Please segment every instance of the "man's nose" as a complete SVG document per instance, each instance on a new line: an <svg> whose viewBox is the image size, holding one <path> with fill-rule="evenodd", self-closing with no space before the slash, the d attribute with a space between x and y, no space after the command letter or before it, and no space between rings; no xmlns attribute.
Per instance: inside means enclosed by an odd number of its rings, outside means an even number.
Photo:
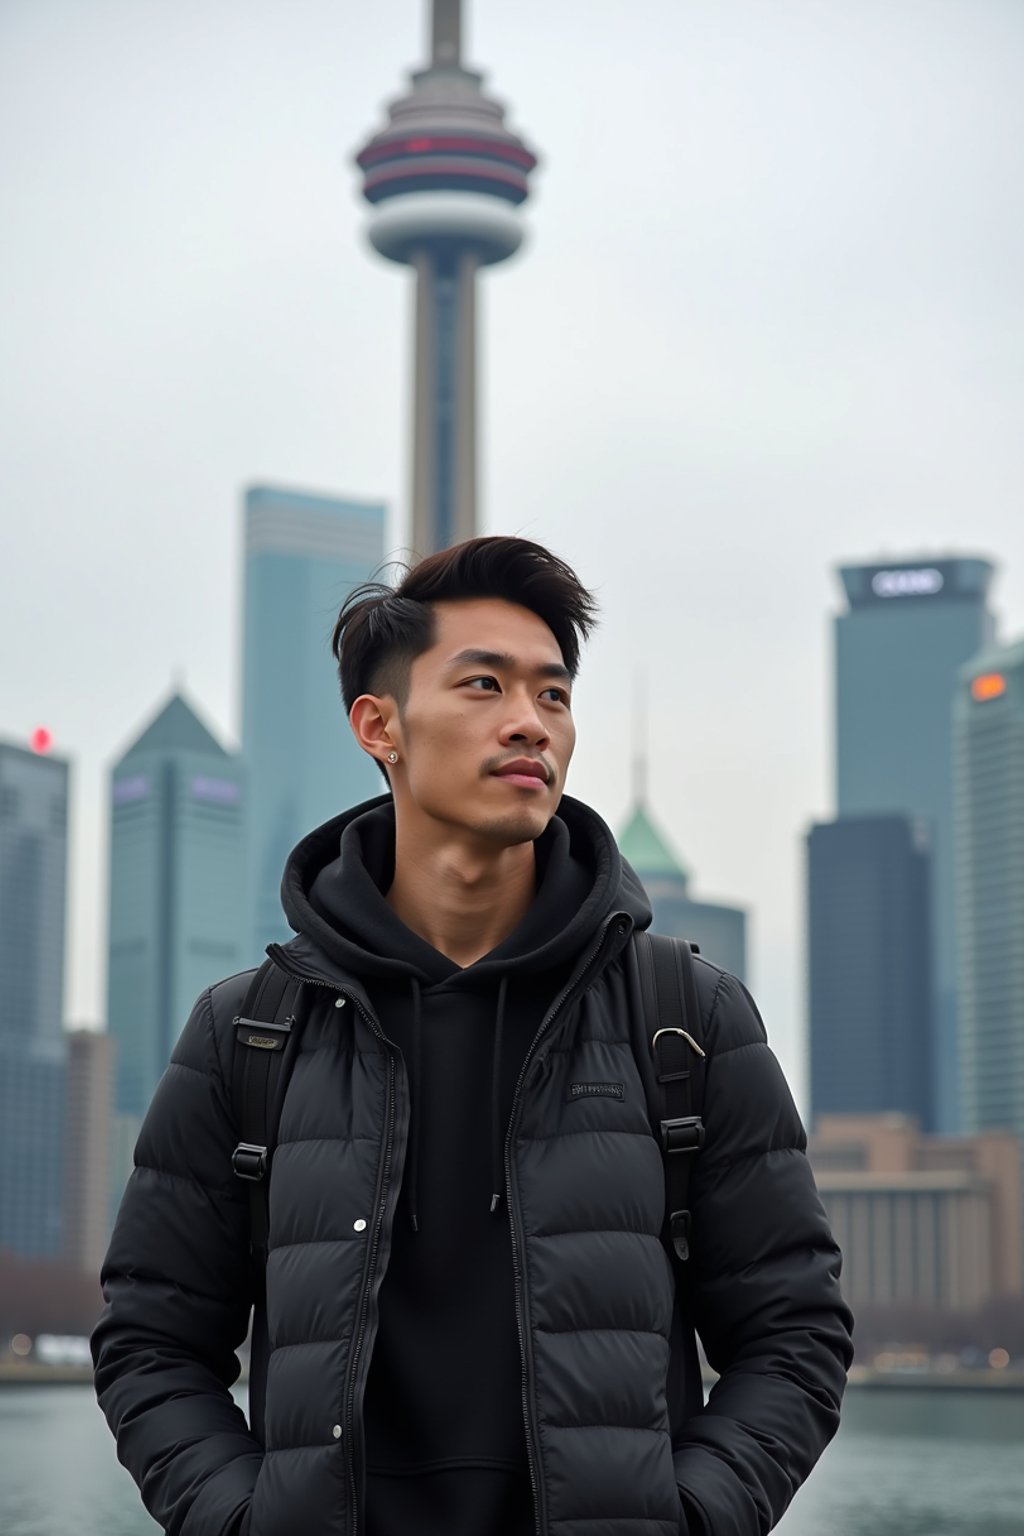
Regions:
<svg viewBox="0 0 1024 1536"><path fill-rule="evenodd" d="M530 744L542 749L547 745L549 738L548 730L544 721L534 700L525 698L517 701L516 706L507 716L501 734L502 744Z"/></svg>

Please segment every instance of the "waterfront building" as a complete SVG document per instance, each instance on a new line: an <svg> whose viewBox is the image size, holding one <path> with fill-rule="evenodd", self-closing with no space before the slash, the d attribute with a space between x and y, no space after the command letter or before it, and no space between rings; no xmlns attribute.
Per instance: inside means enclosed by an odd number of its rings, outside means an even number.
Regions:
<svg viewBox="0 0 1024 1536"><path fill-rule="evenodd" d="M113 1190L119 1196L130 1167L130 1154L141 1121L195 999L210 983L245 967L243 772L238 756L225 749L180 693L176 691L112 768L110 786L111 809L107 1019L116 1050Z"/></svg>
<svg viewBox="0 0 1024 1536"><path fill-rule="evenodd" d="M25 1257L57 1257L63 1244L63 1113L65 1082L65 1043L62 1025L66 905L69 762L60 756L0 740L0 996L3 1002L0 1012L0 1248Z"/></svg>
<svg viewBox="0 0 1024 1536"><path fill-rule="evenodd" d="M697 945L703 957L745 981L747 974L746 935L746 913L743 909L696 899L690 892L690 874L658 826L641 791L637 796L630 818L617 840L621 854L641 880L652 906L652 931L689 940Z"/></svg>
<svg viewBox="0 0 1024 1536"><path fill-rule="evenodd" d="M81 1028L67 1033L68 1055L65 1126L65 1214L64 1255L81 1273L98 1274L109 1242L110 1226L109 1216L111 1133L113 1114L113 1041L111 1035Z"/></svg>
<svg viewBox="0 0 1024 1536"><path fill-rule="evenodd" d="M927 824L901 815L848 817L812 827L807 839L809 1030L811 1103L812 1115L899 1112L912 1116L928 1130L935 1128L931 1102L929 960L929 860Z"/></svg>
<svg viewBox="0 0 1024 1536"><path fill-rule="evenodd" d="M986 559L950 556L843 565L839 571L848 606L835 620L836 708L836 810L839 818L897 813L928 821L931 865L930 920L930 1018L933 1114L935 1127L951 1133L960 1127L960 1102L956 994L956 944L953 875L951 709L957 670L991 642L995 622L986 602L994 568Z"/></svg>
<svg viewBox="0 0 1024 1536"><path fill-rule="evenodd" d="M957 884L957 935L959 940L961 1053L965 1124L972 1131L1006 1128L1024 1140L1024 639L1011 646L989 649L960 671L954 703L954 814Z"/></svg>
<svg viewBox="0 0 1024 1536"><path fill-rule="evenodd" d="M523 231L520 215L537 158L505 124L503 108L483 93L482 76L463 65L461 0L432 0L431 51L428 67L412 73L409 91L390 104L388 123L355 157L363 175L362 192L371 209L368 237L379 253L414 270L416 287L411 547L418 558L477 534L476 287L479 268L506 260L520 247Z"/></svg>
<svg viewBox="0 0 1024 1536"><path fill-rule="evenodd" d="M852 1308L908 1305L973 1310L996 1298L1018 1296L1024 1286L1022 1265L1020 1143L1009 1133L989 1132L970 1137L923 1136L910 1116L822 1116L809 1140L808 1154L835 1237L844 1255L843 1292Z"/></svg>
<svg viewBox="0 0 1024 1536"><path fill-rule="evenodd" d="M318 825L384 788L377 770L355 742L347 721L330 641L338 611L353 588L378 573L383 560L385 507L379 503L342 499L261 485L247 489L244 507L244 612L242 650L242 746L247 776L247 920L244 964L259 964L267 944L291 937L278 897L286 858L299 839Z"/></svg>
<svg viewBox="0 0 1024 1536"><path fill-rule="evenodd" d="M64 1247L64 1115L66 1076L64 1041L28 1041L21 1047L0 1046L0 1248L23 1257L59 1257Z"/></svg>
<svg viewBox="0 0 1024 1536"><path fill-rule="evenodd" d="M0 1044L61 1040L64 981L69 760L47 752L38 752L9 741L0 741L0 982L4 1002L0 1014Z"/></svg>

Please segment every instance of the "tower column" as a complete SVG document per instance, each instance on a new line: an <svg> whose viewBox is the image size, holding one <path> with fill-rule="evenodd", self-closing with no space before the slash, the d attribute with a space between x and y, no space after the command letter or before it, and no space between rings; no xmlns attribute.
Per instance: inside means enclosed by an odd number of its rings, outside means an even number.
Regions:
<svg viewBox="0 0 1024 1536"><path fill-rule="evenodd" d="M456 459L454 521L456 542L467 540L479 532L477 514L477 389L476 385L477 357L476 321L478 256L471 250L465 250L460 254L457 289L457 324L456 335L457 367L456 428L455 455Z"/></svg>
<svg viewBox="0 0 1024 1536"><path fill-rule="evenodd" d="M421 558L432 552L434 545L434 449L435 443L433 398L435 323L435 265L431 254L420 250L413 259L416 281L414 362L413 379L413 440L411 506L412 511L411 548L414 556Z"/></svg>
<svg viewBox="0 0 1024 1536"><path fill-rule="evenodd" d="M476 529L476 274L480 262L471 250L443 250L418 254L414 262L417 279L416 294L412 502L413 512L412 549L420 557L474 536Z"/></svg>

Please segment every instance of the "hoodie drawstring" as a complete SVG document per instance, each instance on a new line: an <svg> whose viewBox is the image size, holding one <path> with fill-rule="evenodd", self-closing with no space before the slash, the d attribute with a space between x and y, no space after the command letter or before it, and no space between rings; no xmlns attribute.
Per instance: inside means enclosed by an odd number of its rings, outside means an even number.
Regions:
<svg viewBox="0 0 1024 1536"><path fill-rule="evenodd" d="M419 1157L419 1148L421 1115L416 1099L422 1099L421 1044L421 990L419 980L413 976L411 980L413 999L413 1045L414 1055L413 1078L415 1089L411 1112L412 1117L410 1171L410 1218L413 1231L418 1233Z"/></svg>
<svg viewBox="0 0 1024 1536"><path fill-rule="evenodd" d="M490 1214L496 1213L500 1205L503 1185L502 1139L500 1121L500 1090L502 1059L502 1044L508 977L504 974L500 980L498 993L492 1066L491 1125L492 1141L492 1195L490 1205Z"/></svg>

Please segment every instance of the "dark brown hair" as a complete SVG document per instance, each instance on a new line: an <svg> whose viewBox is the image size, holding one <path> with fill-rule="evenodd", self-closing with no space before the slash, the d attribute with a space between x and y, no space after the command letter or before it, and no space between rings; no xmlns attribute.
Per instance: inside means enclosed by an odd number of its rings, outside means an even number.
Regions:
<svg viewBox="0 0 1024 1536"><path fill-rule="evenodd" d="M596 623L597 603L568 565L538 543L515 537L493 536L476 538L431 555L405 571L396 587L373 581L356 588L344 602L333 631L332 649L338 664L341 690L346 710L364 693L393 695L401 708L407 698L411 663L434 643L434 602L496 597L529 609L545 622L553 633L572 678L577 674L581 644Z"/></svg>

